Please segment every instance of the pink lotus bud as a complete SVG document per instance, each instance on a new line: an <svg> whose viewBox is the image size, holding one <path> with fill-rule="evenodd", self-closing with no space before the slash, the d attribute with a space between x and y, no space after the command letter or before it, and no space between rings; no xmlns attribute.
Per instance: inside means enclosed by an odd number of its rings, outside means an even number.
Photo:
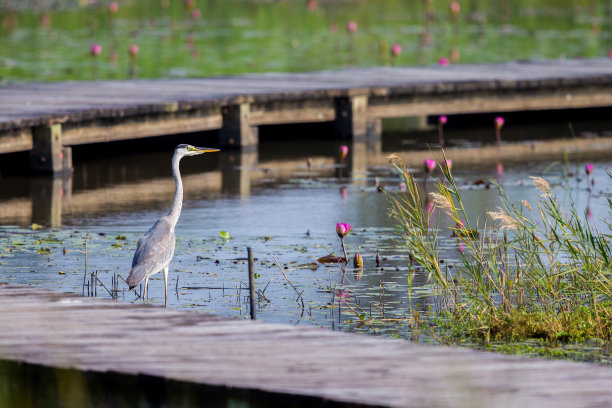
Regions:
<svg viewBox="0 0 612 408"><path fill-rule="evenodd" d="M445 164L446 169L450 171L452 168L452 160L450 159L446 159L444 164Z"/></svg>
<svg viewBox="0 0 612 408"><path fill-rule="evenodd" d="M102 46L99 44L93 44L90 49L91 55L96 56L98 56L102 51Z"/></svg>
<svg viewBox="0 0 612 408"><path fill-rule="evenodd" d="M401 53L402 49L402 48L400 44L394 44L391 48L391 52L392 56L396 57L397 56Z"/></svg>
<svg viewBox="0 0 612 408"><path fill-rule="evenodd" d="M117 2L111 2L108 7L110 13L112 14L116 14L118 11L118 9L119 7Z"/></svg>
<svg viewBox="0 0 612 408"><path fill-rule="evenodd" d="M51 17L47 14L42 14L39 20L39 25L42 27L49 27L51 24Z"/></svg>
<svg viewBox="0 0 612 408"><path fill-rule="evenodd" d="M439 57L438 63L439 65L444 66L449 65L449 61L448 58L444 57L440 58Z"/></svg>
<svg viewBox="0 0 612 408"><path fill-rule="evenodd" d="M135 44L132 44L129 48L129 55L133 58L134 58L138 55L139 51L139 46Z"/></svg>
<svg viewBox="0 0 612 408"><path fill-rule="evenodd" d="M360 254L358 253L356 253L354 257L354 268L359 268L359 269L363 268L363 260Z"/></svg>
<svg viewBox="0 0 612 408"><path fill-rule="evenodd" d="M425 159L424 162L424 170L427 175L429 173L436 168L436 164L435 160L431 159Z"/></svg>
<svg viewBox="0 0 612 408"><path fill-rule="evenodd" d="M458 1L452 1L449 6L451 14L454 16L458 15L458 14L460 11L461 7Z"/></svg>
<svg viewBox="0 0 612 408"><path fill-rule="evenodd" d="M336 231L337 233L340 238L344 238L350 231L352 227L351 224L345 223L337 223L336 227Z"/></svg>
<svg viewBox="0 0 612 408"><path fill-rule="evenodd" d="M201 16L201 11L198 9L194 9L191 14L192 19L196 20L200 18Z"/></svg>
<svg viewBox="0 0 612 408"><path fill-rule="evenodd" d="M591 174L594 168L593 164L590 164L590 163L585 166L585 170L588 177Z"/></svg>
<svg viewBox="0 0 612 408"><path fill-rule="evenodd" d="M609 58L612 58L612 50L609 50L607 55L608 55Z"/></svg>
<svg viewBox="0 0 612 408"><path fill-rule="evenodd" d="M347 25L347 30L349 33L353 33L357 31L358 27L357 23L354 21L350 21Z"/></svg>
<svg viewBox="0 0 612 408"><path fill-rule="evenodd" d="M505 121L503 117L499 116L497 117L495 117L494 122L497 130L501 129L503 126Z"/></svg>
<svg viewBox="0 0 612 408"><path fill-rule="evenodd" d="M341 159L345 159L347 157L349 149L347 145L341 145L339 149L340 149L340 157Z"/></svg>
<svg viewBox="0 0 612 408"><path fill-rule="evenodd" d="M438 118L438 120L439 124L444 125L446 124L448 120L447 116L443 115Z"/></svg>

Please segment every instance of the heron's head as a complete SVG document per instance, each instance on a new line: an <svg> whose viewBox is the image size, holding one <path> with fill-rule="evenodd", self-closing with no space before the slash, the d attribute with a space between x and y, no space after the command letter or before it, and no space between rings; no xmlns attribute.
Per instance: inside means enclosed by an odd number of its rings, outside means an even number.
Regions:
<svg viewBox="0 0 612 408"><path fill-rule="evenodd" d="M216 148L198 147L186 144L181 144L176 147L174 154L179 157L199 155L200 154L220 151Z"/></svg>

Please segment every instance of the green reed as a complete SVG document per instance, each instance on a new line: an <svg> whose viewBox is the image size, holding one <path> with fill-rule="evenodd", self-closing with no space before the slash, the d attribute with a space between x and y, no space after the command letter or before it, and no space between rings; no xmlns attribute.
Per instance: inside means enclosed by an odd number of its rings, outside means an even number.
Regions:
<svg viewBox="0 0 612 408"><path fill-rule="evenodd" d="M429 273L434 284L434 294L442 298L440 310L467 331L473 330L479 337L484 331L486 339L513 340L537 337L553 340L583 340L594 337L610 341L612 337L612 255L610 247L611 235L603 234L589 224L584 214L579 214L573 201L562 207L545 179L532 177L534 185L539 191L539 197L531 202L513 203L500 185L494 182L499 194L500 206L487 213L487 220L482 228L470 226L461 196L450 170L446 166L438 164L443 177L435 186L436 191L425 195L410 171L397 156L392 156L392 163L404 180L407 188L405 193L387 195L401 241L419 265ZM454 236L463 244L459 268L451 274L440 264L438 242L439 216L448 216L455 226L451 228ZM438 210L438 215L434 217L428 207L430 199ZM608 199L610 211L612 215L612 200Z"/></svg>

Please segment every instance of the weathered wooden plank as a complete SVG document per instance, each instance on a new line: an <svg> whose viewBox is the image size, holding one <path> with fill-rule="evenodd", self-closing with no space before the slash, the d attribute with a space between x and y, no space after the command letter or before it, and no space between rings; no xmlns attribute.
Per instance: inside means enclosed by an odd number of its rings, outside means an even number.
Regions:
<svg viewBox="0 0 612 408"><path fill-rule="evenodd" d="M349 405L471 407L510 406L574 407L579 406L606 406L612 403L612 370L605 367L579 363L520 358L460 349L418 345L403 341L334 332L312 327L283 325L224 318L215 316L50 292L39 289L14 286L0 286L0 359L97 372L114 372L129 375L146 375L223 388L227 394L237 389L256 390L296 404L301 395L316 398L308 403L341 402Z"/></svg>
<svg viewBox="0 0 612 408"><path fill-rule="evenodd" d="M31 128L22 128L18 129L5 131L0 131L0 154L31 150L33 146L33 141Z"/></svg>
<svg viewBox="0 0 612 408"><path fill-rule="evenodd" d="M72 123L64 126L63 138L66 145L75 145L149 137L218 129L221 125L221 115L218 109L211 111L207 110L172 114L163 114L129 117L125 120L114 118L110 120L97 120L76 124Z"/></svg>
<svg viewBox="0 0 612 408"><path fill-rule="evenodd" d="M398 97L385 95L370 99L367 114L372 117L401 117L413 115L450 114L516 111L546 110L612 106L612 87L600 87L583 89L557 88L548 90L520 92L502 92L473 94L468 92L454 93L449 93L438 95L415 94L409 97Z"/></svg>
<svg viewBox="0 0 612 408"><path fill-rule="evenodd" d="M251 125L301 123L332 121L335 117L335 107L332 99L326 98L324 99L305 99L301 101L290 101L282 102L278 101L262 102L251 105Z"/></svg>

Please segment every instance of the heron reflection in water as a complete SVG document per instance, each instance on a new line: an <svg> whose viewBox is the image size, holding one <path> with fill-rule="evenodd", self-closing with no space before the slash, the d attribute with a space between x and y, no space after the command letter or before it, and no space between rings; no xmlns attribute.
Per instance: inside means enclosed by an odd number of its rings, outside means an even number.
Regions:
<svg viewBox="0 0 612 408"><path fill-rule="evenodd" d="M186 156L192 156L210 152L216 152L220 149L197 147L185 144L180 144L175 148L172 160L172 171L176 186L174 200L168 215L161 217L145 235L138 241L130 272L126 282L131 290L144 280L144 289L143 300L146 300L149 276L163 270L165 291L165 305L167 305L167 284L169 264L173 257L175 246L175 227L181 212L183 197L183 187L179 167L180 159Z"/></svg>

